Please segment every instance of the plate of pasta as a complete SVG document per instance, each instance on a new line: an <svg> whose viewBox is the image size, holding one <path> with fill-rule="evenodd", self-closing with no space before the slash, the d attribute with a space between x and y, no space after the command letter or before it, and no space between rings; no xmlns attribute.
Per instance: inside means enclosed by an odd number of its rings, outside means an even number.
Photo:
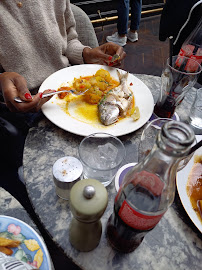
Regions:
<svg viewBox="0 0 202 270"><path fill-rule="evenodd" d="M35 268L42 270L51 270L52 268L49 253L42 239L34 229L24 222L20 220L13 217L8 216L0 215L0 251L9 256L14 257L20 261L25 262Z"/></svg>
<svg viewBox="0 0 202 270"><path fill-rule="evenodd" d="M133 101L133 106L129 113L122 117L112 124L108 125L104 125L100 120L98 111L98 107L102 100L104 100L106 95L120 84L120 79L119 74L123 75L127 73L126 71L111 67L101 65L88 64L72 66L60 70L52 74L44 81L40 87L39 92L42 92L48 89L58 90L67 87L67 89L75 89L75 87L82 87L85 89L92 86L96 80L97 85L91 90L84 95L79 96L71 95L61 99L59 95L55 95L46 103L42 107L42 112L52 123L61 128L74 134L85 136L98 132L103 132L111 134L115 136L121 136L132 132L142 127L150 118L152 114L154 105L153 97L150 90L143 82L133 75L129 73L127 77L127 84L134 98ZM134 108L138 109L139 117L135 119L132 117L134 113ZM105 73L105 76L109 79L103 79L100 77L101 73ZM99 79L94 75L99 73ZM89 87L89 81L91 84Z"/></svg>

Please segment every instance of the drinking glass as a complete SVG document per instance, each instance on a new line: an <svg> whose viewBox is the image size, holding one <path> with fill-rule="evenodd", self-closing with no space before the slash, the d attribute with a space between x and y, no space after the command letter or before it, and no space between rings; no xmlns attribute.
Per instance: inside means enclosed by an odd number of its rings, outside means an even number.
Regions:
<svg viewBox="0 0 202 270"><path fill-rule="evenodd" d="M161 85L160 94L157 102L154 108L154 112L158 117L165 118L171 118L173 115L177 106L180 104L184 97L191 87L193 87L197 80L202 68L198 62L193 59L186 57L176 56L172 56L172 63L170 63L170 59L168 59L165 67L162 72L161 79Z"/></svg>
<svg viewBox="0 0 202 270"><path fill-rule="evenodd" d="M156 140L156 137L159 132L164 124L168 121L173 121L173 119L167 118L157 118L147 124L142 133L141 136L138 152L138 162L140 162L145 159L146 156L148 155L152 148ZM181 160L178 166L178 171L184 168L189 161L193 155L193 154L190 155ZM196 143L196 138L195 141L193 145Z"/></svg>
<svg viewBox="0 0 202 270"><path fill-rule="evenodd" d="M105 133L94 133L84 138L81 142L79 146L79 156L81 161L83 165L83 178L91 178L99 180L104 186L108 186L112 181L115 175L122 163L125 157L126 152L123 144L120 139L112 135Z"/></svg>
<svg viewBox="0 0 202 270"><path fill-rule="evenodd" d="M196 90L195 100L194 101L191 108L189 118L190 125L197 129L202 130L202 88Z"/></svg>

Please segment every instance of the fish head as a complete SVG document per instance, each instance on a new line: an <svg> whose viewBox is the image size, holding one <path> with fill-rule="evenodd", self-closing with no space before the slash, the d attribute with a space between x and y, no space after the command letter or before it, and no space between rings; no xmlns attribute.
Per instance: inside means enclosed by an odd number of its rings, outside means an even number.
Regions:
<svg viewBox="0 0 202 270"><path fill-rule="evenodd" d="M118 107L108 103L106 104L104 104L100 105L99 110L99 114L100 120L103 124L107 126L112 124L116 122L118 120L119 114L119 109Z"/></svg>

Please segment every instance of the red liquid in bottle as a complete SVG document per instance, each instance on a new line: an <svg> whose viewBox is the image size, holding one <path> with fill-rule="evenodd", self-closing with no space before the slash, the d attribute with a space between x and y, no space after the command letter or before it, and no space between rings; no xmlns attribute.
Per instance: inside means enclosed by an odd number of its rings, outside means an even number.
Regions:
<svg viewBox="0 0 202 270"><path fill-rule="evenodd" d="M107 230L106 232L108 241L113 248L119 251L124 253L128 253L134 251L141 243L145 235L148 231L139 231L132 228L123 222L120 217L116 214L113 213L110 217L107 224Z"/></svg>
<svg viewBox="0 0 202 270"><path fill-rule="evenodd" d="M131 182L127 187L123 189L119 195L117 201L115 198L114 213L110 217L107 224L106 235L109 242L112 247L117 250L121 252L126 253L134 251L141 243L146 233L153 229L161 218L164 213L156 215L159 207L160 199L160 195L155 195L145 187L138 185L134 186ZM146 211L151 214L148 216L141 213L141 211ZM124 206L129 207L129 212L123 210ZM126 220L123 220L127 214Z"/></svg>

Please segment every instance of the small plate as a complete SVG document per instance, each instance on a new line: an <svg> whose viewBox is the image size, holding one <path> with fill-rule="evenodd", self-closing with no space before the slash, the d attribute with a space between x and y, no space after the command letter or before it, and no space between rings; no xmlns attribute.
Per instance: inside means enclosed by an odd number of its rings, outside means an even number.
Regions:
<svg viewBox="0 0 202 270"><path fill-rule="evenodd" d="M175 112L171 118L176 121L180 121L180 119L177 113ZM153 113L149 120L149 122L155 119L160 118Z"/></svg>
<svg viewBox="0 0 202 270"><path fill-rule="evenodd" d="M12 248L13 252L12 257L16 257L18 259L28 263L32 265L32 266L41 270L52 270L51 263L49 253L43 241L36 231L27 224L20 220L12 217L0 215L0 237L8 238L14 240L20 240L21 244L16 248Z"/></svg>

